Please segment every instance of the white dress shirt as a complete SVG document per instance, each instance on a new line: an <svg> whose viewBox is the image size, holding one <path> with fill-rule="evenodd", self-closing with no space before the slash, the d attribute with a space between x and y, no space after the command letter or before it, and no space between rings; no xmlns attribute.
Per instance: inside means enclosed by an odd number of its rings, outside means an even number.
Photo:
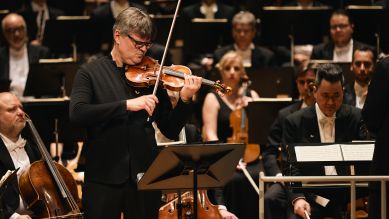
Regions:
<svg viewBox="0 0 389 219"><path fill-rule="evenodd" d="M342 62L352 62L353 50L353 40L351 39L349 43L345 46L343 47L339 47L335 46L333 54L333 61Z"/></svg>
<svg viewBox="0 0 389 219"><path fill-rule="evenodd" d="M15 169L20 168L18 172L17 173L17 178L19 182L20 175L30 166L30 161L28 156L24 148L25 144L26 144L26 140L19 136L19 139L15 142L14 142L2 134L0 132L0 136L9 152L13 162ZM30 213L26 210L26 206L19 194L19 207L17 208L15 213L11 215L10 219L14 219L19 218L17 217L22 214L26 214Z"/></svg>
<svg viewBox="0 0 389 219"><path fill-rule="evenodd" d="M43 38L45 27L46 21L50 19L49 14L49 12L47 4L45 4L42 6L34 2L31 2L31 7L34 12L37 12L37 15L36 20L38 29L37 32L36 39L40 40L44 39Z"/></svg>
<svg viewBox="0 0 389 219"><path fill-rule="evenodd" d="M200 12L204 15L206 19L214 19L215 17L215 15L218 10L217 4L215 3L214 3L210 5L209 5L202 3L202 5L200 7Z"/></svg>
<svg viewBox="0 0 389 219"><path fill-rule="evenodd" d="M356 98L356 107L362 109L364 105L368 91L368 85L363 86L360 84L356 82L354 83L354 87Z"/></svg>
<svg viewBox="0 0 389 219"><path fill-rule="evenodd" d="M11 81L10 87L10 91L19 97L22 97L23 95L29 70L29 65L27 47L25 44L21 50L15 50L11 48L10 47L9 54L10 54L9 59L9 77Z"/></svg>
<svg viewBox="0 0 389 219"><path fill-rule="evenodd" d="M129 7L129 4L127 0L124 4L119 4L119 3L115 1L111 1L110 5L111 7L112 12L115 19L123 10L124 10Z"/></svg>
<svg viewBox="0 0 389 219"><path fill-rule="evenodd" d="M315 107L317 116L321 141L323 143L331 143L335 142L335 113L332 117L327 117L320 109L317 103L315 103ZM337 175L336 171L335 166L324 166L325 175Z"/></svg>
<svg viewBox="0 0 389 219"><path fill-rule="evenodd" d="M236 44L234 44L234 48L237 53L241 56L243 64L244 67L248 68L252 66L251 59L252 61L252 51L255 47L253 43L251 43L249 47L245 50L241 50Z"/></svg>

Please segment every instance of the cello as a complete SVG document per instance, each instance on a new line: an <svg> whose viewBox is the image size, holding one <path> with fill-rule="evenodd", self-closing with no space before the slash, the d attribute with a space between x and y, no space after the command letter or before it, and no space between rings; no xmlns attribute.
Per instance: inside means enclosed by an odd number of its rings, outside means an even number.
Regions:
<svg viewBox="0 0 389 219"><path fill-rule="evenodd" d="M159 210L158 215L158 219L165 219L188 218L192 218L194 214L194 197L192 191L184 192L179 198L178 196L168 201L168 203L162 206ZM209 200L207 194L207 190L200 190L197 192L198 200L197 204L198 206L197 211L198 219L222 219L217 206L212 204ZM178 206L180 204L182 210L178 210ZM181 211L181 217L178 216Z"/></svg>
<svg viewBox="0 0 389 219"><path fill-rule="evenodd" d="M26 113L25 117L27 123L32 133L34 139L42 156L42 159L31 164L29 168L21 174L19 181L19 186L20 194L25 202L27 203L27 208L40 218L49 219L62 219L66 218L79 219L83 219L83 214L80 210L81 201L78 197L76 184L70 172L63 166L53 161L50 155L30 118Z"/></svg>

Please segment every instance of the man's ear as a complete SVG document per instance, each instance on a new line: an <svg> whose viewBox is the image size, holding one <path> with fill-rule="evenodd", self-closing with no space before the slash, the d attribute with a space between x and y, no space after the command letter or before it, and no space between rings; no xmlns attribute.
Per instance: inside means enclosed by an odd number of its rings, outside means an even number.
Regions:
<svg viewBox="0 0 389 219"><path fill-rule="evenodd" d="M114 42L117 44L121 43L120 42L120 38L119 40L120 34L120 32L116 30L114 33Z"/></svg>

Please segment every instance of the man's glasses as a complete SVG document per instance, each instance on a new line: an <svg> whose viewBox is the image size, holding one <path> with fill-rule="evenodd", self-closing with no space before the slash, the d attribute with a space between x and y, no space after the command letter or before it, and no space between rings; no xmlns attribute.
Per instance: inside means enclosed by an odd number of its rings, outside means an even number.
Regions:
<svg viewBox="0 0 389 219"><path fill-rule="evenodd" d="M330 28L332 30L336 30L338 28L342 30L350 26L350 24L338 24L336 25L331 25Z"/></svg>
<svg viewBox="0 0 389 219"><path fill-rule="evenodd" d="M132 40L133 41L135 46L137 49L141 49L144 45L146 48L147 49L148 49L152 46L152 42L144 42L136 40L128 34L127 33L128 38Z"/></svg>
<svg viewBox="0 0 389 219"><path fill-rule="evenodd" d="M20 27L9 28L5 28L5 32L7 33L11 33L13 34L17 32L21 32L25 30L25 27L23 26L18 26Z"/></svg>

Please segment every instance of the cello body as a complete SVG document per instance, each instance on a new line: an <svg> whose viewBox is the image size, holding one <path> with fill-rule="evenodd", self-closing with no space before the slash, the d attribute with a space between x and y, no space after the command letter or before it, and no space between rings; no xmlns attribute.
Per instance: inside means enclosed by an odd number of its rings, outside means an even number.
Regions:
<svg viewBox="0 0 389 219"><path fill-rule="evenodd" d="M24 200L28 205L28 209L32 210L40 218L81 218L76 216L72 217L73 210L66 206L69 206L66 199L61 198L56 185L48 170L44 161L40 160L33 163L30 166L20 177L19 181L20 193ZM55 165L65 182L72 195L75 199L76 203L80 206L81 202L78 198L77 187L75 182L70 172L66 168L59 164L55 163ZM70 215L66 217L65 215Z"/></svg>
<svg viewBox="0 0 389 219"><path fill-rule="evenodd" d="M80 210L81 201L78 196L76 184L70 172L63 166L53 161L51 157L31 120L29 118L26 114L26 119L35 141L42 156L42 160L32 163L21 175L19 179L19 185L20 195L26 203L29 210L33 211L38 218L45 219L63 219L67 218L78 219L83 219L83 214Z"/></svg>
<svg viewBox="0 0 389 219"><path fill-rule="evenodd" d="M207 194L207 190L198 190L198 200L197 209L198 219L222 219L217 206L213 205L209 200ZM193 218L194 216L194 204L193 192L192 191L181 194L181 204L182 212L181 217L182 219ZM178 211L177 207L178 201L178 197L176 197L172 200L171 200L166 204L161 207L158 214L158 219L178 219Z"/></svg>

